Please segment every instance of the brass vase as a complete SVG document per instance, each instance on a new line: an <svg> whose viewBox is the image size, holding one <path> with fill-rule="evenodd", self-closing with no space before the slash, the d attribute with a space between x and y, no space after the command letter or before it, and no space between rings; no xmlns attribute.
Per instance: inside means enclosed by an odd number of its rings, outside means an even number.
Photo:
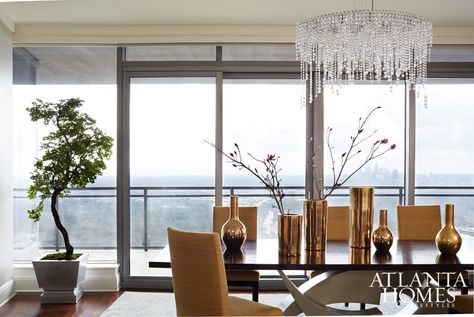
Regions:
<svg viewBox="0 0 474 317"><path fill-rule="evenodd" d="M437 234L435 239L436 245L438 249L442 255L449 255L454 256L460 250L462 242L462 238L454 226L454 204L446 204L445 215L445 225Z"/></svg>
<svg viewBox="0 0 474 317"><path fill-rule="evenodd" d="M326 200L304 200L304 215L305 237L305 249L308 251L323 251L326 249L327 239L327 228L328 208Z"/></svg>
<svg viewBox="0 0 474 317"><path fill-rule="evenodd" d="M282 256L300 256L302 232L302 215L294 214L287 214L281 215L281 213L278 217L278 233L279 255Z"/></svg>
<svg viewBox="0 0 474 317"><path fill-rule="evenodd" d="M393 235L391 231L387 225L387 210L381 208L379 218L379 227L373 232L372 239L374 245L378 251L383 253L388 252L393 243Z"/></svg>
<svg viewBox="0 0 474 317"><path fill-rule="evenodd" d="M235 251L226 249L224 253L223 252L223 257L227 264L228 263L233 263L231 264L239 263L243 263L245 260L245 252L241 249Z"/></svg>
<svg viewBox="0 0 474 317"><path fill-rule="evenodd" d="M350 246L354 248L370 248L371 244L371 240L373 219L373 205L374 189L371 187L355 187L350 189L350 200L351 204L350 209Z"/></svg>
<svg viewBox="0 0 474 317"><path fill-rule="evenodd" d="M236 252L240 251L242 246L246 239L247 233L245 225L240 221L239 217L238 196L231 195L230 200L230 216L227 222L222 226L221 233L222 240L226 247L226 251L231 252Z"/></svg>
<svg viewBox="0 0 474 317"><path fill-rule="evenodd" d="M351 248L350 253L351 260L351 264L369 264L371 263L371 259L370 255L371 255L370 249L364 248Z"/></svg>

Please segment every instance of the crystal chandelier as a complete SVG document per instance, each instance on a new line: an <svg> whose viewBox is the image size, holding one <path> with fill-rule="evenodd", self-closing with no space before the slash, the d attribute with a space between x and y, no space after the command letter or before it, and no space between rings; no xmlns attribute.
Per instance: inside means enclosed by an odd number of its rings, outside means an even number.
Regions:
<svg viewBox="0 0 474 317"><path fill-rule="evenodd" d="M416 84L424 85L427 74L427 63L429 59L432 42L432 24L424 18L410 13L384 10L356 10L323 15L309 19L297 24L296 31L296 48L297 58L300 62L301 72L301 78L309 88L309 102L321 92L322 85L327 84L339 86L346 80L373 80L378 81L385 80L396 83L400 80L406 80L413 89ZM313 92L313 79L315 88Z"/></svg>

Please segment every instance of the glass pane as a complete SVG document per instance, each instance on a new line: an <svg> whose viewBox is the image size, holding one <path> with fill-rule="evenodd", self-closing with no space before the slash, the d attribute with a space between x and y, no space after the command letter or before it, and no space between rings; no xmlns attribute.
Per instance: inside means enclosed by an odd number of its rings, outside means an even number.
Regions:
<svg viewBox="0 0 474 317"><path fill-rule="evenodd" d="M127 61L216 61L216 46L184 45L170 46L164 45L162 46L130 46L126 48Z"/></svg>
<svg viewBox="0 0 474 317"><path fill-rule="evenodd" d="M130 85L130 171L131 193L131 276L148 275L169 275L169 271L148 268L148 260L167 244L167 227L171 226L185 230L204 231L211 231L212 207L214 203L214 150L202 140L213 142L215 131L215 78L132 78Z"/></svg>
<svg viewBox="0 0 474 317"><path fill-rule="evenodd" d="M295 46L291 44L292 45L226 45L222 47L222 57L224 61L296 61L296 51Z"/></svg>
<svg viewBox="0 0 474 317"><path fill-rule="evenodd" d="M116 73L115 60L116 52L114 48L100 48L33 47L35 48L14 48L13 124L14 130L13 168L14 186L14 260L18 261L35 259L46 253L50 253L63 246L62 236L57 234L47 201L42 219L37 224L28 218L26 211L37 204L26 197L26 189L30 183L30 176L35 158L41 155L39 147L42 137L48 132L41 124L32 123L26 110L36 98L55 103L60 99L78 97L84 100L83 110L96 120L99 128L116 140ZM88 251L90 261L116 261L116 160L114 143L113 156L107 163L107 168L94 184L89 184L86 190L73 190L69 196L59 200L59 211L63 222L69 233L72 244L78 252Z"/></svg>
<svg viewBox="0 0 474 317"><path fill-rule="evenodd" d="M432 79L426 87L428 102L426 109L423 105L423 92L417 100L416 128L416 204L439 204L444 211L444 204L451 203L455 204L455 225L462 234L474 236L474 220L472 216L472 207L474 203L474 168L472 164L474 160L474 150L472 146L472 138L474 130L472 111L474 104L472 97L472 92L474 88L474 79Z"/></svg>
<svg viewBox="0 0 474 317"><path fill-rule="evenodd" d="M374 142L388 137L388 143L380 147L378 153L382 152L392 144L396 144L396 148L377 158L368 162L365 166L354 174L343 186L375 186L375 211L383 208L388 209L388 226L396 232L396 206L402 204L403 198L402 192L404 181L404 125L405 85L396 86L368 84L349 84L333 91L327 87L324 92L326 134L328 127L332 128L330 139L335 166L335 178L332 170L331 157L327 144L324 150L324 174L325 186L331 186L338 177L341 164L347 157L342 155L349 152L351 137L357 135L359 123L359 118L365 119L371 110L378 106L383 108L374 111L358 140L362 140L373 134L371 138L367 139L348 155L348 159L338 183L342 183L348 176L359 168L365 161ZM349 189L341 189L335 191L329 198L329 205L349 205ZM359 148L362 152L357 154ZM376 223L379 217L375 217Z"/></svg>
<svg viewBox="0 0 474 317"><path fill-rule="evenodd" d="M301 85L299 80L224 80L223 100L224 104L224 132L223 145L226 152L233 151L233 144L238 143L244 156L244 160L260 170L262 165L245 154L250 153L259 159L265 158L267 154L275 154L280 157L279 164L281 171L279 175L282 180L282 186L298 186L294 189L287 188L285 192L288 196L284 198L285 209L295 213L302 213L304 194L305 153L305 109L301 107L300 102ZM224 176L224 205L229 205L228 196L231 192L240 196L239 204L243 206L258 206L258 237L263 238L277 238L277 209L272 207L275 203L268 196L268 192L257 179L247 171L234 168L224 160L223 172Z"/></svg>

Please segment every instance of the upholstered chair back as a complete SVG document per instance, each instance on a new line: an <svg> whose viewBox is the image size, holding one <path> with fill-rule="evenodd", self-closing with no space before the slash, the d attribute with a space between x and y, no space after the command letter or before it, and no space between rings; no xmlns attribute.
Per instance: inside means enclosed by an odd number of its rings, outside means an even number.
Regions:
<svg viewBox="0 0 474 317"><path fill-rule="evenodd" d="M349 240L349 206L329 206L328 209L327 237L328 240Z"/></svg>
<svg viewBox="0 0 474 317"><path fill-rule="evenodd" d="M230 315L227 283L219 235L215 233L201 233L181 231L173 228L168 228L168 237L172 271L173 288L175 295L177 316L223 316Z"/></svg>
<svg viewBox="0 0 474 317"><path fill-rule="evenodd" d="M398 206L397 209L398 237L399 240L430 240L434 241L437 234L441 227L441 214L439 205L434 205L432 206Z"/></svg>

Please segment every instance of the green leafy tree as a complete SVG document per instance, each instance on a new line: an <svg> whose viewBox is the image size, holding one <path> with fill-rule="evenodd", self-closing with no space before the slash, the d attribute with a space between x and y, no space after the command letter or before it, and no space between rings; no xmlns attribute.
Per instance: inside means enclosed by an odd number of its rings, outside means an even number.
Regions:
<svg viewBox="0 0 474 317"><path fill-rule="evenodd" d="M34 170L31 174L32 183L28 190L28 198L33 199L38 197L40 201L36 208L28 210L28 216L36 222L41 218L45 200L51 198L51 211L57 228L62 234L66 250L66 258L72 258L74 249L69 240L68 232L63 225L59 216L57 206L58 199L68 195L70 189L86 187L88 183L93 183L106 167L106 162L112 154L113 139L96 127L96 121L86 114L80 111L83 101L75 98L61 100L57 103L44 102L38 99L27 110L33 122L41 121L50 128L50 132L42 138L41 147L43 156L34 162Z"/></svg>

